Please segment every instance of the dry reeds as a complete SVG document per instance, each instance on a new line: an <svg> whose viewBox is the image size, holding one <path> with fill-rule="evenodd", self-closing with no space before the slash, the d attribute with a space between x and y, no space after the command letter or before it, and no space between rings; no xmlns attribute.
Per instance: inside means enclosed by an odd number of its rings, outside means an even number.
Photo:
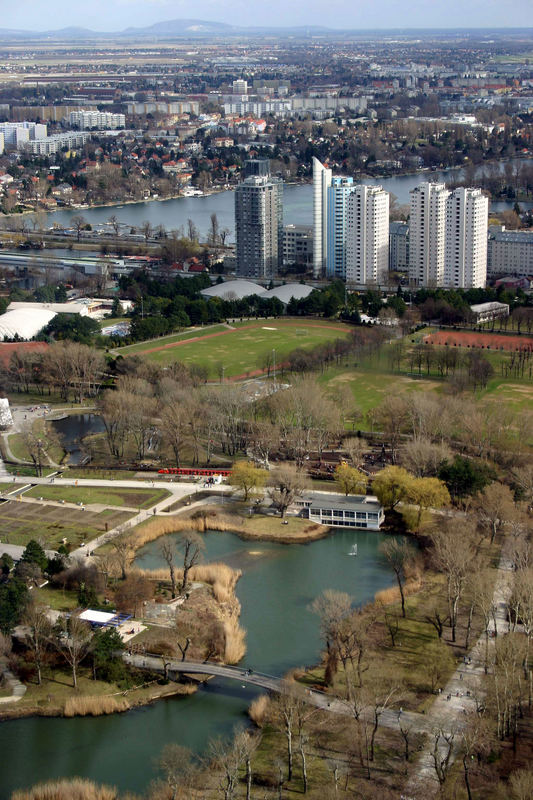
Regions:
<svg viewBox="0 0 533 800"><path fill-rule="evenodd" d="M246 634L244 629L240 627L239 623L237 618L233 617L223 621L223 628L225 640L224 657L225 664L236 664L244 657L246 650L245 638Z"/></svg>
<svg viewBox="0 0 533 800"><path fill-rule="evenodd" d="M264 694L255 698L250 705L248 712L250 719L260 728L262 727L266 719L269 702L269 697Z"/></svg>
<svg viewBox="0 0 533 800"><path fill-rule="evenodd" d="M374 595L375 602L382 605L390 605L401 602L400 592L398 586L394 586L379 591ZM418 577L416 578L408 579L403 586L404 595L406 596L414 594L420 590L421 586L421 581Z"/></svg>
<svg viewBox="0 0 533 800"><path fill-rule="evenodd" d="M128 710L130 706L127 700L123 697L119 698L111 696L82 696L68 698L65 703L64 714L65 717L83 716L95 716L111 714Z"/></svg>
<svg viewBox="0 0 533 800"><path fill-rule="evenodd" d="M11 795L11 800L116 800L118 796L117 789L106 786L100 786L86 779L80 778L74 778L47 782L28 789L17 790Z"/></svg>
<svg viewBox="0 0 533 800"><path fill-rule="evenodd" d="M234 588L242 573L240 570L235 570L223 563L213 563L209 564L201 564L193 566L189 573L190 580L208 584L212 587L214 597L220 604L230 602L234 596ZM154 581L169 581L169 573L167 569L160 568L155 570L132 570L131 574L136 574ZM179 582L183 575L183 570L176 569L176 577Z"/></svg>

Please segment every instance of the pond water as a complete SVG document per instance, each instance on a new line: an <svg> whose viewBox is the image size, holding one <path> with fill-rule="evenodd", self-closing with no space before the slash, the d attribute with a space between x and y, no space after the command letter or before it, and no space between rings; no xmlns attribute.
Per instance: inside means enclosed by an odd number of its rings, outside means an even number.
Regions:
<svg viewBox="0 0 533 800"><path fill-rule="evenodd" d="M68 463L75 465L83 463L86 457L82 442L83 438L89 435L104 432L105 426L101 416L90 413L69 415L61 419L51 421L50 423L54 428L60 437L62 445L69 455Z"/></svg>
<svg viewBox="0 0 533 800"><path fill-rule="evenodd" d="M0 723L0 750L3 762L0 798L8 798L13 788L30 785L36 781L59 776L81 775L116 785L122 790L142 791L155 775L154 760L167 742L176 742L203 753L210 738L229 734L235 725L246 724L246 710L257 691L235 682L215 680L192 697L163 700L152 706L111 717L64 719L34 718ZM378 550L383 534L340 529L330 537L305 545L287 545L259 542L247 542L230 533L206 533L206 561L224 561L244 572L236 587L242 606L241 623L247 632L247 655L242 663L259 671L280 675L290 668L317 662L320 650L317 620L309 609L310 602L326 588L349 592L359 604L369 601L379 589L392 585L393 577L389 568L382 563ZM136 563L146 569L163 566L158 543L153 541L139 552ZM348 554L354 542L358 544L358 556L351 558Z"/></svg>

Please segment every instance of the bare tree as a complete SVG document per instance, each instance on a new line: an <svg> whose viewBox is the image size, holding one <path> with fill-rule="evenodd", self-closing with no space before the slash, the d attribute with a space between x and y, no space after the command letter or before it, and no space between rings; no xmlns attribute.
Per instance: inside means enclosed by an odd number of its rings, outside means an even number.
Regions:
<svg viewBox="0 0 533 800"><path fill-rule="evenodd" d="M68 618L60 617L56 625L53 641L56 647L70 666L72 671L73 683L74 688L77 688L78 669L81 662L89 652L91 646L92 634L90 626L85 622L75 616L71 616Z"/></svg>
<svg viewBox="0 0 533 800"><path fill-rule="evenodd" d="M132 554L132 548L128 537L124 532L113 539L112 546L113 558L120 571L121 579L125 580L127 576L127 568L130 562Z"/></svg>
<svg viewBox="0 0 533 800"><path fill-rule="evenodd" d="M174 541L169 538L165 538L160 544L160 551L162 556L168 567L171 585L172 598L175 599L177 595L177 584L174 559L176 551Z"/></svg>
<svg viewBox="0 0 533 800"><path fill-rule="evenodd" d="M307 480L305 474L290 464L283 464L272 471L269 481L269 485L268 494L280 512L280 516L284 518L286 511L296 498L300 496L307 486Z"/></svg>
<svg viewBox="0 0 533 800"><path fill-rule="evenodd" d="M197 768L193 761L192 752L187 748L171 742L164 747L158 762L159 768L163 774L166 783L170 792L170 800L176 800L180 797L186 800L190 797L189 793L193 785L194 779L197 773Z"/></svg>
<svg viewBox="0 0 533 800"><path fill-rule="evenodd" d="M512 518L515 512L515 507L512 493L508 486L498 482L494 482L488 486L480 493L477 505L478 516L481 523L490 533L490 537L491 545L494 541L496 536L508 520Z"/></svg>
<svg viewBox="0 0 533 800"><path fill-rule="evenodd" d="M226 742L220 739L209 742L208 757L210 763L220 776L219 787L224 800L234 800L237 794L239 779L239 773L242 767L247 762L249 750L249 734L245 731L239 731L234 736L231 742Z"/></svg>
<svg viewBox="0 0 533 800"><path fill-rule="evenodd" d="M404 585L406 577L406 569L409 564L413 562L415 555L415 550L404 537L400 539L387 539L380 547L381 551L396 577L401 599L402 617L406 617L405 606L405 600Z"/></svg>
<svg viewBox="0 0 533 800"><path fill-rule="evenodd" d="M205 546L204 539L197 533L193 531L188 531L180 533L178 539L178 544L183 556L183 576L181 592L185 593L188 587L188 578L190 569L196 565L201 559Z"/></svg>
<svg viewBox="0 0 533 800"><path fill-rule="evenodd" d="M75 228L77 235L77 240L79 243L81 235L81 231L86 227L87 223L86 219L81 215L74 215L70 221L71 225Z"/></svg>
<svg viewBox="0 0 533 800"><path fill-rule="evenodd" d="M465 523L459 527L455 522L448 521L437 530L431 534L434 547L434 556L435 564L446 576L448 607L448 612L452 634L452 641L456 642L456 634L459 603L474 565L475 551L474 547L473 530Z"/></svg>
<svg viewBox="0 0 533 800"><path fill-rule="evenodd" d="M44 654L48 645L49 645L52 633L52 625L48 617L46 607L32 603L27 606L24 616L23 623L25 634L25 640L32 652L37 674L37 681L40 686L42 682L42 667Z"/></svg>

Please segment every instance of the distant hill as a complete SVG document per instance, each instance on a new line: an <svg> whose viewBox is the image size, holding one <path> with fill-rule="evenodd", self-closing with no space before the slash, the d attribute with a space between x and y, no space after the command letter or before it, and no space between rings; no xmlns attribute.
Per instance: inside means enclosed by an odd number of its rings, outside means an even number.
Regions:
<svg viewBox="0 0 533 800"><path fill-rule="evenodd" d="M393 35L409 37L415 35L421 38L433 37L447 39L456 36L477 39L489 35L512 37L516 35L522 36L533 30L529 28L477 29L349 29L337 29L314 25L306 26L273 27L255 26L244 27L220 22L191 19L186 18L163 21L144 27L129 27L121 31L111 32L100 32L82 27L72 26L56 30L36 31L13 29L0 29L0 40L30 40L40 41L48 39L69 41L76 40L126 39L153 38L177 39L229 37L253 37L276 36L281 37L294 36L298 37L317 36L350 36L354 38L371 36L377 38Z"/></svg>

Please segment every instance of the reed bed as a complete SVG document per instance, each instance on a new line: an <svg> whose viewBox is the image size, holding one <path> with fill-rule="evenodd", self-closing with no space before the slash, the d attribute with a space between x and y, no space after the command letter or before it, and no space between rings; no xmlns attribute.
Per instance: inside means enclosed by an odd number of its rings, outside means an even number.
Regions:
<svg viewBox="0 0 533 800"><path fill-rule="evenodd" d="M68 698L65 703L64 714L65 717L83 716L98 716L111 714L128 710L130 706L127 700L123 697L119 698L111 696L81 696Z"/></svg>
<svg viewBox="0 0 533 800"><path fill-rule="evenodd" d="M263 727L267 717L267 713L269 706L269 698L267 694L262 694L253 700L249 707L248 712L249 717L254 723L259 728Z"/></svg>
<svg viewBox="0 0 533 800"><path fill-rule="evenodd" d="M390 605L401 602L400 592L398 586L394 586L378 591L374 597L376 603L383 605ZM418 577L416 578L408 579L405 583L403 588L405 597L415 594L421 589L421 581Z"/></svg>
<svg viewBox="0 0 533 800"><path fill-rule="evenodd" d="M193 567L189 573L190 580L205 583L211 586L215 599L220 603L227 603L233 600L235 585L243 573L239 570L235 570L223 563L213 563L209 564L200 564ZM161 568L153 570L134 569L130 572L155 581L169 581L169 573L167 569ZM182 580L184 570L176 568L176 576L178 581Z"/></svg>
<svg viewBox="0 0 533 800"><path fill-rule="evenodd" d="M245 642L246 634L245 630L239 625L239 621L236 617L232 617L223 621L223 627L225 640L224 661L228 664L236 664L244 657L246 650L246 646Z"/></svg>
<svg viewBox="0 0 533 800"><path fill-rule="evenodd" d="M86 779L80 778L67 779L51 781L43 783L29 789L16 790L11 796L11 800L117 800L118 793L116 788L96 784Z"/></svg>

